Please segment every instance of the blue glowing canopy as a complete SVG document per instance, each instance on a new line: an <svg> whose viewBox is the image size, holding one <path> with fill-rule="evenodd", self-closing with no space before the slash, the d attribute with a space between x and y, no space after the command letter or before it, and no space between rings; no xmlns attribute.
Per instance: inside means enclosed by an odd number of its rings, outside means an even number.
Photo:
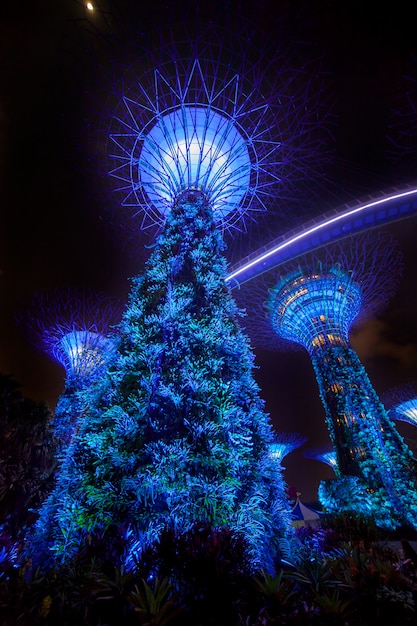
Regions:
<svg viewBox="0 0 417 626"><path fill-rule="evenodd" d="M169 212L178 196L185 191L196 189L204 192L210 203L216 220L222 219L239 204L249 188L251 165L246 142L232 121L208 107L181 106L175 110L160 117L144 140L138 164L139 175L143 188L149 199L163 214Z"/></svg>
<svg viewBox="0 0 417 626"><path fill-rule="evenodd" d="M268 305L272 327L279 336L288 341L293 341L302 345L310 352L325 345L348 345L350 328L355 319L359 314L362 300L360 287L352 279L351 275L335 267L325 269L318 269L311 273L304 273L301 269L288 276L282 278L271 292Z"/></svg>
<svg viewBox="0 0 417 626"><path fill-rule="evenodd" d="M102 370L106 363L106 355L109 355L114 346L111 338L102 335L96 332L74 330L63 335L53 348L53 353L55 357L64 367L68 376L87 376L98 375Z"/></svg>
<svg viewBox="0 0 417 626"><path fill-rule="evenodd" d="M394 418L398 420L407 422L415 426L417 425L417 398L415 397L398 404L393 410Z"/></svg>

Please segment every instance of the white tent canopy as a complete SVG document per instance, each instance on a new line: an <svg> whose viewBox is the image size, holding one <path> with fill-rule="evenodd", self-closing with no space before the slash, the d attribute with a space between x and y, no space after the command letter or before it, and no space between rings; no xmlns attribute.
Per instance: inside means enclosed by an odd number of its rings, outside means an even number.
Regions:
<svg viewBox="0 0 417 626"><path fill-rule="evenodd" d="M300 499L300 493L297 493L297 498L294 506L292 510L293 526L297 527L311 525L309 526L314 526L318 524L320 519L320 513L302 503Z"/></svg>

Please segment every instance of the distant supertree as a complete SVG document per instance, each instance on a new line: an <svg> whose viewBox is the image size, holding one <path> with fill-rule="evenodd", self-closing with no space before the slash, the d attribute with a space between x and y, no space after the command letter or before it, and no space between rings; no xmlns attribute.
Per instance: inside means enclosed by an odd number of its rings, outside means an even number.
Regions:
<svg viewBox="0 0 417 626"><path fill-rule="evenodd" d="M274 443L270 444L270 453L271 457L281 464L285 457L294 450L302 446L307 440L307 438L299 433L291 432L280 432L276 435Z"/></svg>
<svg viewBox="0 0 417 626"><path fill-rule="evenodd" d="M337 462L335 469L338 480L320 483L319 498L329 511L338 511L349 508L372 514L382 526L395 526L402 522L416 525L417 497L412 475L412 454L397 431L372 386L363 366L350 345L349 334L352 327L379 309L392 292L401 266L401 259L392 242L384 236L369 235L338 244L305 257L291 267L287 266L270 291L266 306L267 315L260 313L261 307L249 304L248 328L252 328L251 337L275 346L288 347L295 344L304 347L310 355L316 376L330 434L336 453ZM270 337L271 329L275 332L276 340ZM252 303L257 300L252 293Z"/></svg>
<svg viewBox="0 0 417 626"><path fill-rule="evenodd" d="M317 460L326 464L333 469L333 470L337 475L337 459L336 450L326 447L320 447L309 450L304 451L303 454L304 457L312 459Z"/></svg>
<svg viewBox="0 0 417 626"><path fill-rule="evenodd" d="M414 426L417 426L417 383L415 382L400 385L384 393L381 397L384 404L389 411L390 417L395 420L406 422Z"/></svg>
<svg viewBox="0 0 417 626"><path fill-rule="evenodd" d="M120 301L90 289L68 288L56 288L35 293L30 305L16 315L16 322L21 327L31 344L39 351L46 354L61 365L65 373L65 385L55 410L54 431L61 445L69 442L79 414L82 409L76 400L78 392L90 384L105 372L109 359L114 349L114 340L111 336L113 326L119 321L121 313Z"/></svg>

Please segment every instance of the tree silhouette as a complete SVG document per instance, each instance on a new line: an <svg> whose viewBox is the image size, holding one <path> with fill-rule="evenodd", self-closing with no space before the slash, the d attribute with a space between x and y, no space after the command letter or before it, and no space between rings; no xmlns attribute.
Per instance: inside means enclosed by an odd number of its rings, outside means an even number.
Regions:
<svg viewBox="0 0 417 626"><path fill-rule="evenodd" d="M52 433L51 422L52 415L47 405L24 398L19 389L20 385L9 375L0 374L0 528L16 541L22 539L27 529L36 520L36 511L53 486L55 463L55 451L56 443Z"/></svg>

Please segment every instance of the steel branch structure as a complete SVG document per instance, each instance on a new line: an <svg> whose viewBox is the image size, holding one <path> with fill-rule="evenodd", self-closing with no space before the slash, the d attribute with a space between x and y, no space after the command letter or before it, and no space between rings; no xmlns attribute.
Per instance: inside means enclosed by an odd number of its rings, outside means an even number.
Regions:
<svg viewBox="0 0 417 626"><path fill-rule="evenodd" d="M309 337L310 330L305 329L305 344L300 343L300 333L304 323L309 324L309 312L304 316L300 307L291 318L290 308L285 309L287 314L285 331L279 334L272 332L268 298L273 298L280 285L287 290L293 289L296 298L305 295L305 305L310 307L326 305L329 309L334 308L331 317L334 324L338 325L337 333L341 341L348 342L349 331L381 312L391 297L395 294L403 267L402 256L393 239L383 232L358 235L341 240L291 260L243 284L233 292L236 300L248 312L243 322L255 346L272 351L283 351L300 349L302 345L310 352ZM309 289L298 289L299 285L298 280L307 281L312 291L317 287L317 297L309 303ZM320 295L323 285L326 281L328 297L322 302ZM290 320L293 319L294 331L297 341L291 338ZM316 268L310 275L304 276L304 267ZM389 271L381 272L382 267L389 267ZM350 297L344 297L343 290L347 291ZM279 323L279 318L275 318L274 324ZM314 328L320 323L319 317ZM314 276L320 276L320 282Z"/></svg>
<svg viewBox="0 0 417 626"><path fill-rule="evenodd" d="M158 45L146 52L148 69L132 63L114 87L115 101L107 132L107 168L113 183L113 199L118 208L126 209L125 216L118 217L141 229L163 224L169 211L182 193L191 190L203 191L211 205L217 225L223 230L245 230L245 221L258 213L279 209L284 217L286 200L294 195L300 181L309 181L312 187L320 169L329 161L332 119L331 106L322 95L320 72L311 58L298 67L289 65L286 47L275 53L272 61L254 53L250 46L242 51L243 38L235 37L235 46L230 49L230 33L222 33L222 28L206 27L193 32L187 44L188 54L183 54L184 43L177 34L157 37Z"/></svg>
<svg viewBox="0 0 417 626"><path fill-rule="evenodd" d="M88 289L58 288L49 291L37 292L28 308L17 315L16 321L24 330L27 337L36 348L47 354L63 367L66 374L67 384L83 384L83 380L99 375L106 363L106 353L112 349L113 341L110 337L112 327L120 320L121 308L119 301Z"/></svg>
<svg viewBox="0 0 417 626"><path fill-rule="evenodd" d="M313 459L324 463L331 467L337 475L337 461L336 452L334 449L324 448L320 447L309 450L304 451L303 456L307 458Z"/></svg>
<svg viewBox="0 0 417 626"><path fill-rule="evenodd" d="M280 463L282 463L283 459L294 450L302 446L307 440L307 438L299 433L289 432L279 432L276 436L276 440L270 447L270 456Z"/></svg>
<svg viewBox="0 0 417 626"><path fill-rule="evenodd" d="M121 313L121 306L119 301L89 289L55 289L35 293L31 305L17 315L16 320L23 329L29 340L35 348L47 354L65 369L65 387L56 404L54 419L54 432L62 452L66 449L85 409L85 401L79 398L82 391L97 380L106 371L111 357L114 353L116 341L112 328L119 320Z"/></svg>
<svg viewBox="0 0 417 626"><path fill-rule="evenodd" d="M389 411L391 418L400 421L406 422L414 426L417 426L417 382L412 383L407 383L394 388L382 395L382 400Z"/></svg>

